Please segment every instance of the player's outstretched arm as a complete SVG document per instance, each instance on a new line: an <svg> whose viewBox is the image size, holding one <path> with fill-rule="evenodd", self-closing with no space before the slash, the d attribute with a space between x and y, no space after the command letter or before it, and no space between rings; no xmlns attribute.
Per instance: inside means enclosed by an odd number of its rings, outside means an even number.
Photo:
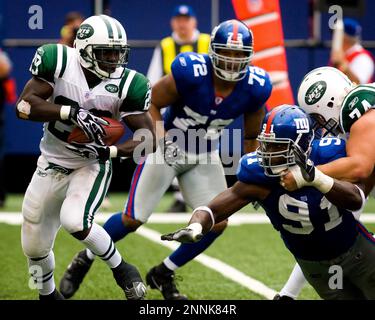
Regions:
<svg viewBox="0 0 375 320"><path fill-rule="evenodd" d="M210 231L215 224L224 220L251 202L264 199L270 192L267 188L259 186L248 184L238 181L230 188L224 191L213 199L207 206L198 207L194 211L188 226L168 234L162 235L162 240L175 240L184 243L195 242L200 240L203 236L205 234Z"/></svg>

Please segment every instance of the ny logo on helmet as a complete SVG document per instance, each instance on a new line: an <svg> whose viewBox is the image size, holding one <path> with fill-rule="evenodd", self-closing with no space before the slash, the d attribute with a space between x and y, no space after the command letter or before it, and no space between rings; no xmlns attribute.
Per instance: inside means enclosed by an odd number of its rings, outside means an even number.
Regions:
<svg viewBox="0 0 375 320"><path fill-rule="evenodd" d="M296 125L297 130L295 131L299 134L300 133L308 133L310 130L309 126L309 122L307 118L295 118L293 119Z"/></svg>
<svg viewBox="0 0 375 320"><path fill-rule="evenodd" d="M233 39L233 32L228 32L227 46L228 45L230 47L242 48L243 46L243 35L241 33L237 33L236 35L236 39Z"/></svg>

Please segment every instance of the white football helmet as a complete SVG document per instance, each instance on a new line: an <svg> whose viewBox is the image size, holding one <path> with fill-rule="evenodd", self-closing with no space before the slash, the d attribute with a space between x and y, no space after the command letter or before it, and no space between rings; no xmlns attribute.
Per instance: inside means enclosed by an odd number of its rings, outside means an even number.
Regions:
<svg viewBox="0 0 375 320"><path fill-rule="evenodd" d="M97 16L92 16L83 21L78 30L74 45L79 57L80 63L84 68L92 72L102 79L108 78L115 79L121 78L125 70L125 67L128 61L128 56L130 48L127 44L127 36L125 30L119 21L106 15L99 15Z"/></svg>
<svg viewBox="0 0 375 320"><path fill-rule="evenodd" d="M348 93L355 85L346 75L337 69L332 67L321 67L313 70L306 74L301 83L298 90L298 105L305 111L312 116L319 126L327 130L327 133L330 133L336 136L341 133L341 129L339 125L339 121L341 106L344 99Z"/></svg>

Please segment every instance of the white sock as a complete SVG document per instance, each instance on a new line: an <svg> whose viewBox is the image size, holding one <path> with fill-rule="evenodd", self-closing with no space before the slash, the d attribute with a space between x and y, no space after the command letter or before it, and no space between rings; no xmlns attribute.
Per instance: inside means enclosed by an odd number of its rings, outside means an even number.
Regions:
<svg viewBox="0 0 375 320"><path fill-rule="evenodd" d="M99 224L93 223L89 235L85 239L81 241L84 245L96 255L102 259L110 268L114 268L118 266L121 262L122 258L120 254L116 248L112 240L108 234Z"/></svg>
<svg viewBox="0 0 375 320"><path fill-rule="evenodd" d="M52 293L55 289L54 274L55 263L54 254L52 250L47 256L42 259L38 260L37 258L28 258L29 271L34 282L33 284L39 291L40 295L47 295Z"/></svg>
<svg viewBox="0 0 375 320"><path fill-rule="evenodd" d="M91 250L87 248L86 250L86 254L87 256L90 260L94 260L96 256Z"/></svg>
<svg viewBox="0 0 375 320"><path fill-rule="evenodd" d="M298 263L296 263L292 272L287 282L281 290L279 294L282 296L287 296L296 299L307 281L304 276L302 271Z"/></svg>
<svg viewBox="0 0 375 320"><path fill-rule="evenodd" d="M168 258L170 257L168 257L164 259L163 262L164 264L169 270L174 271L179 267Z"/></svg>

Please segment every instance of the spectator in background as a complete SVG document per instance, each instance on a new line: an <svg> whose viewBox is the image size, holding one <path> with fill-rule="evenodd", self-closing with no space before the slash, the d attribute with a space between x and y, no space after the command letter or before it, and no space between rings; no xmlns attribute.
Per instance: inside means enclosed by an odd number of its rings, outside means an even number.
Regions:
<svg viewBox="0 0 375 320"><path fill-rule="evenodd" d="M152 85L159 80L162 76L170 73L171 69L171 64L176 55L177 55L181 52L191 51L199 53L208 53L208 49L210 38L209 34L200 33L197 27L197 21L195 13L192 7L187 5L179 5L174 8L170 23L172 31L171 36L162 39L159 45L155 48L151 62L148 71L147 76L151 82Z"/></svg>
<svg viewBox="0 0 375 320"><path fill-rule="evenodd" d="M342 50L333 52L331 59L331 64L347 75L350 79L358 84L364 84L374 82L375 60L369 51L363 48L361 44L361 40L362 26L355 20L350 18L346 18L343 20L344 26L344 31L343 46Z"/></svg>
<svg viewBox="0 0 375 320"><path fill-rule="evenodd" d="M182 52L187 52L208 53L208 50L210 38L210 34L200 33L196 26L198 24L195 13L192 7L187 5L181 4L174 8L170 22L172 32L171 36L166 37L161 40L159 45L155 48L151 62L148 71L147 76L153 86L161 77L171 72L171 63L178 54ZM185 212L187 209L182 195L179 189L177 179L173 179L172 186L174 193L175 201L169 209L168 212Z"/></svg>
<svg viewBox="0 0 375 320"><path fill-rule="evenodd" d="M16 103L16 96L15 83L14 79L10 78L10 73L12 68L12 64L8 56L5 52L0 50L0 207L4 207L6 196L5 176L4 159L5 148L4 125L4 117L5 111L4 109L5 103Z"/></svg>
<svg viewBox="0 0 375 320"><path fill-rule="evenodd" d="M81 23L83 22L84 18L79 12L70 12L66 15L65 19L65 23L60 32L61 38L59 43L72 47L78 30Z"/></svg>

